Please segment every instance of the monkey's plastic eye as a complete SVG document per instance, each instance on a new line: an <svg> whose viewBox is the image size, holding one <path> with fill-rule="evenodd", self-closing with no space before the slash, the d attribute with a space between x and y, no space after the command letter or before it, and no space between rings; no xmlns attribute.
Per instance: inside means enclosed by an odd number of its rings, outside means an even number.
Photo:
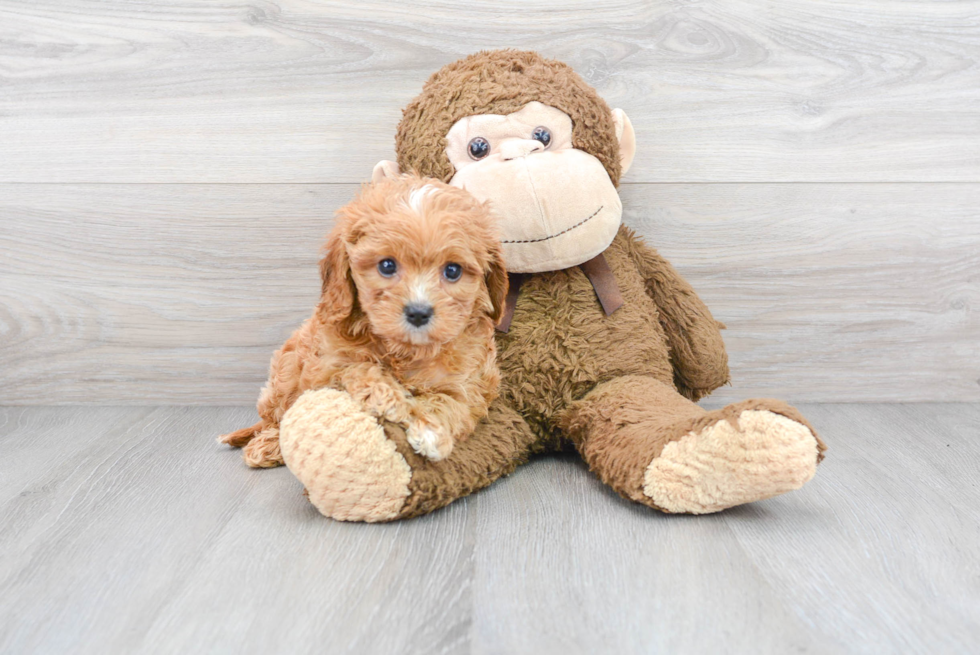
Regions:
<svg viewBox="0 0 980 655"><path fill-rule="evenodd" d="M443 273L447 280L453 282L458 281L462 274L463 270L461 265L454 263L450 263L445 266Z"/></svg>
<svg viewBox="0 0 980 655"><path fill-rule="evenodd" d="M550 131L546 127L540 126L534 129L532 133L531 138L540 142L546 147L549 145L552 137Z"/></svg>
<svg viewBox="0 0 980 655"><path fill-rule="evenodd" d="M484 137L476 137L468 143L468 151L471 158L477 160L484 158L490 153L491 148L489 143Z"/></svg>
<svg viewBox="0 0 980 655"><path fill-rule="evenodd" d="M397 264L393 259L387 258L378 263L377 267L380 274L385 277L392 277L397 271Z"/></svg>

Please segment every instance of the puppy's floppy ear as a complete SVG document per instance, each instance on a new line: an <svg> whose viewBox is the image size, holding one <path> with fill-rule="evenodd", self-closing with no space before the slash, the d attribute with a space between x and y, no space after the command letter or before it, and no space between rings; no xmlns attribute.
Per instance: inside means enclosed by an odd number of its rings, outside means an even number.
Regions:
<svg viewBox="0 0 980 655"><path fill-rule="evenodd" d="M489 251L490 257L487 271L485 275L485 280L492 306L491 318L495 325L500 321L504 311L508 289L508 276L503 258L501 245L497 242Z"/></svg>
<svg viewBox="0 0 980 655"><path fill-rule="evenodd" d="M341 227L337 226L331 232L326 242L324 258L319 262L322 282L321 310L329 322L337 322L348 317L353 313L357 299L357 290L353 280Z"/></svg>

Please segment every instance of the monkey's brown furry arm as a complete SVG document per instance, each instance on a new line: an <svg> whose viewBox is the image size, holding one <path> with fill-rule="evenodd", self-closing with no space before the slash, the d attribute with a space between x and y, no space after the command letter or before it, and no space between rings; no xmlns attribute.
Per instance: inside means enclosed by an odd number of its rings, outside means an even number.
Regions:
<svg viewBox="0 0 980 655"><path fill-rule="evenodd" d="M668 262L626 227L620 227L620 234L628 244L630 254L646 283L646 290L659 309L659 320L667 336L676 386L681 393L692 400L697 400L719 387L729 382L727 355L720 332L721 324L715 320L706 306L691 287Z"/></svg>

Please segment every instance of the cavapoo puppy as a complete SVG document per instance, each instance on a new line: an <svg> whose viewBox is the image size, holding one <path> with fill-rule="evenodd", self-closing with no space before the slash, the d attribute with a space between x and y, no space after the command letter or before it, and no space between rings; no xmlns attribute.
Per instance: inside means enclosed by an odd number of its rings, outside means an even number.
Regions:
<svg viewBox="0 0 980 655"><path fill-rule="evenodd" d="M279 446L279 424L285 412L305 390L327 387L345 390L373 415L406 426L408 441L417 452L435 461L449 456L455 442L470 434L497 394L500 379L495 360L494 328L501 315L507 291L507 278L495 225L488 208L464 191L435 180L406 175L365 187L355 200L338 211L336 225L328 237L321 262L322 296L312 317L305 321L272 357L269 378L256 406L261 420L250 427L220 437L218 441L243 448L246 463L257 468L283 464Z"/></svg>

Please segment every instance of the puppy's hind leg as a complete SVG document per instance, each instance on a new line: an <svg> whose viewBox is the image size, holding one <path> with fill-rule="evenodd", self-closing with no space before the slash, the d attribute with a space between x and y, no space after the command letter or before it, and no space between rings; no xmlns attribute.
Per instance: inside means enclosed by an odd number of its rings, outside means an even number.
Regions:
<svg viewBox="0 0 980 655"><path fill-rule="evenodd" d="M280 448L279 433L279 428L267 426L252 438L244 448L243 455L244 460L247 465L254 468L270 468L283 465L283 460Z"/></svg>
<svg viewBox="0 0 980 655"><path fill-rule="evenodd" d="M218 442L244 449L243 458L250 467L257 468L269 468L279 466L283 463L279 445L279 429L263 421L259 421L252 426L219 437Z"/></svg>
<svg viewBox="0 0 980 655"><path fill-rule="evenodd" d="M263 429L264 425L262 420L249 427L237 430L231 433L225 434L218 437L218 442L226 444L233 447L240 448L247 444Z"/></svg>

